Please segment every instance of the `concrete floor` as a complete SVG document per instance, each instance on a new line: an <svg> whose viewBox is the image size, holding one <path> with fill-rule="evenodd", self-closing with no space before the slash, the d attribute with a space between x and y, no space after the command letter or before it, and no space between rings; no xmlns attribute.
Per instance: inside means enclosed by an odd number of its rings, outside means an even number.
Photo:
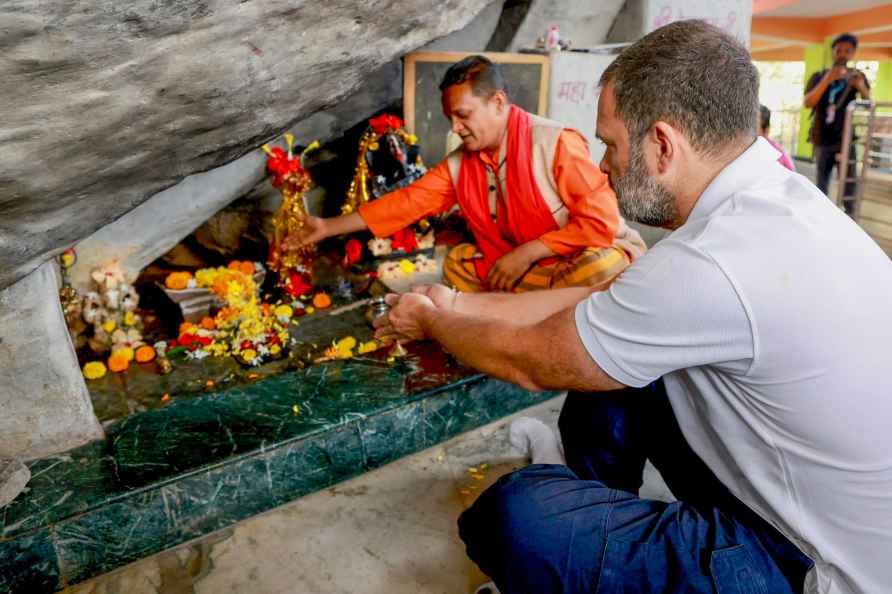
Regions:
<svg viewBox="0 0 892 594"><path fill-rule="evenodd" d="M509 451L506 426L517 416L534 416L555 427L563 398L557 398L336 486L298 500L194 542L161 553L65 590L74 594L467 594L488 579L467 559L456 529L456 517L489 485L501 475L525 464ZM648 466L643 496L672 498L654 469ZM484 478L474 478L468 469L475 468Z"/></svg>

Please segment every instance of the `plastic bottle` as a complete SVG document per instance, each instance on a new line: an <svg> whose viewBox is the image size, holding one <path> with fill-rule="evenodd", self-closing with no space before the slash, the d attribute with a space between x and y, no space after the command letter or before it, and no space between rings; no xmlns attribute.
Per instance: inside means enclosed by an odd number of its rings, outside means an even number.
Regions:
<svg viewBox="0 0 892 594"><path fill-rule="evenodd" d="M545 47L546 51L555 51L560 49L560 35L559 30L557 25L551 25L546 36Z"/></svg>

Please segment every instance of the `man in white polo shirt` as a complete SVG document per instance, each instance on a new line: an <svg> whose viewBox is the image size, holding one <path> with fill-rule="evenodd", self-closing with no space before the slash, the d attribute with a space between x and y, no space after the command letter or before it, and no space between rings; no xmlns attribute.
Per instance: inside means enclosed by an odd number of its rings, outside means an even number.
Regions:
<svg viewBox="0 0 892 594"><path fill-rule="evenodd" d="M503 594L563 592L876 593L892 591L892 390L889 386L892 339L892 262L869 237L804 178L777 164L778 153L754 132L759 111L758 76L745 48L720 30L698 21L683 21L657 30L624 51L603 75L597 132L608 147L601 167L609 176L625 218L674 230L626 271L608 290L590 295L575 289L520 295L457 295L440 286L389 299L394 306L378 333L410 339L433 338L464 362L490 374L532 389L571 389L560 423L568 465L533 465L505 477L480 497L458 522L470 556L494 580ZM654 462L679 501L666 503L636 497L645 457Z"/></svg>

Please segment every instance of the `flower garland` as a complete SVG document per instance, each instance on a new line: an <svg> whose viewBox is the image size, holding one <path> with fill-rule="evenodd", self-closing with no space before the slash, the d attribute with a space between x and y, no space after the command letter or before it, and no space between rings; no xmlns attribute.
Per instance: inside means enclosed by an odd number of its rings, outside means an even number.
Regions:
<svg viewBox="0 0 892 594"><path fill-rule="evenodd" d="M219 268L197 270L195 277L198 285L207 287L225 303L214 318L205 318L200 325L184 324L176 343L189 349L192 358L200 359L208 355L219 357L230 355L243 364L255 366L267 360L282 356L289 343L290 337L288 327L294 312L290 306L273 306L267 303L261 303L258 297L258 289L252 275L237 267Z"/></svg>

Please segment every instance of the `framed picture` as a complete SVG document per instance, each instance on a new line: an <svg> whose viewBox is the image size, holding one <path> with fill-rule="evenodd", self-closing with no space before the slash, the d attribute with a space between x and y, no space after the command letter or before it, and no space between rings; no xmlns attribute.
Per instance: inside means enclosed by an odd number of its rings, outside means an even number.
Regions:
<svg viewBox="0 0 892 594"><path fill-rule="evenodd" d="M442 160L451 150L459 146L461 140L451 132L451 125L443 114L439 86L446 71L452 64L470 55L481 54L501 65L507 83L509 99L515 104L527 111L544 117L548 113L549 59L547 55L531 54L473 52L413 52L404 57L404 117L407 130L418 138L424 163L430 167Z"/></svg>

